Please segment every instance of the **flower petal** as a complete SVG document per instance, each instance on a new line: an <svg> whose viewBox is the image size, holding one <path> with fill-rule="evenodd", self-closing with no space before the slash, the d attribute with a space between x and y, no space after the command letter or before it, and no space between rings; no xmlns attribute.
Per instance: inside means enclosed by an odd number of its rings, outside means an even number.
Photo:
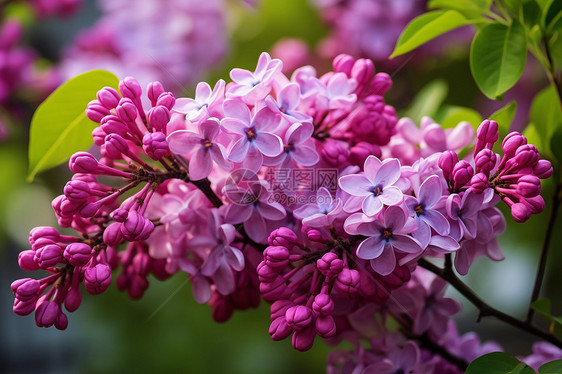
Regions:
<svg viewBox="0 0 562 374"><path fill-rule="evenodd" d="M444 235L448 234L450 229L450 225L447 219L440 212L433 210L426 210L423 214L418 217L424 221L428 224L440 235Z"/></svg>
<svg viewBox="0 0 562 374"><path fill-rule="evenodd" d="M418 192L418 201L423 204L424 204L426 208L430 208L434 206L441 197L442 195L442 188L441 183L438 176L432 175L425 180L421 185Z"/></svg>
<svg viewBox="0 0 562 374"><path fill-rule="evenodd" d="M399 179L401 172L401 168L399 160L395 158L390 159L386 159L378 171L374 179L375 185L388 186L392 185Z"/></svg>
<svg viewBox="0 0 562 374"><path fill-rule="evenodd" d="M368 216L371 217L375 215L381 211L383 207L383 204L379 196L374 196L373 194L369 194L371 195L366 196L364 200L363 199L362 208L363 212Z"/></svg>
<svg viewBox="0 0 562 374"><path fill-rule="evenodd" d="M224 219L226 223L236 224L244 222L249 219L253 212L255 208L251 205L244 205L232 204L227 206Z"/></svg>
<svg viewBox="0 0 562 374"><path fill-rule="evenodd" d="M220 125L218 119L214 118L209 118L201 123L199 126L199 132L204 140L205 139L212 141L218 134L220 130Z"/></svg>
<svg viewBox="0 0 562 374"><path fill-rule="evenodd" d="M407 235L399 234L394 234L392 240L392 246L398 250L402 252L409 253L419 253L423 251L420 242L413 238Z"/></svg>
<svg viewBox="0 0 562 374"><path fill-rule="evenodd" d="M283 146L282 141L280 137L274 134L266 132L259 132L256 136L254 142L256 148L264 155L268 157L275 157L283 152Z"/></svg>
<svg viewBox="0 0 562 374"><path fill-rule="evenodd" d="M294 149L290 154L295 161L304 166L312 166L316 164L319 160L319 156L315 149L304 145L297 145Z"/></svg>
<svg viewBox="0 0 562 374"><path fill-rule="evenodd" d="M362 242L360 244L357 248L356 253L359 258L367 260L379 257L382 253L385 247L385 242L380 235L378 236L369 237Z"/></svg>
<svg viewBox="0 0 562 374"><path fill-rule="evenodd" d="M167 140L169 148L172 153L179 154L188 154L192 152L196 147L201 145L201 139L199 135L193 132L186 130L177 130L168 135Z"/></svg>
<svg viewBox="0 0 562 374"><path fill-rule="evenodd" d="M212 169L212 161L211 156L208 150L201 147L195 152L190 160L189 165L189 178L194 181L203 179L207 177L210 173Z"/></svg>
<svg viewBox="0 0 562 374"><path fill-rule="evenodd" d="M251 121L251 114L250 110L246 104L239 100L235 99L228 99L223 102L223 106L225 115L225 117L236 118L249 125Z"/></svg>
<svg viewBox="0 0 562 374"><path fill-rule="evenodd" d="M276 202L267 203L262 201L260 201L256 206L257 211L261 214L264 219L271 220L281 220L286 216L286 212L282 205Z"/></svg>
<svg viewBox="0 0 562 374"><path fill-rule="evenodd" d="M388 206L398 205L398 204L402 203L403 199L403 194L401 190L397 187L393 186L387 186L385 187L384 187L380 196L379 197L382 203L383 203Z"/></svg>
<svg viewBox="0 0 562 374"><path fill-rule="evenodd" d="M228 158L234 162L241 162L245 159L250 147L250 143L246 137L241 137L235 142L233 144L230 149Z"/></svg>
<svg viewBox="0 0 562 374"><path fill-rule="evenodd" d="M386 245L381 255L376 258L371 260L370 263L371 267L378 273L383 276L391 274L394 270L396 266L396 256L390 245Z"/></svg>
<svg viewBox="0 0 562 374"><path fill-rule="evenodd" d="M372 195L371 190L373 186L371 182L363 175L352 174L343 176L339 179L338 183L341 189L353 196L365 196Z"/></svg>

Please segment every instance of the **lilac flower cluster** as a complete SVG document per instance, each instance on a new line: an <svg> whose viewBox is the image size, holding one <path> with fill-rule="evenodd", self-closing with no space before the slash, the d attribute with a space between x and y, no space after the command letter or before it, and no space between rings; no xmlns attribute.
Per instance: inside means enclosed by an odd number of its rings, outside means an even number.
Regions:
<svg viewBox="0 0 562 374"><path fill-rule="evenodd" d="M89 70L102 68L113 72L119 76L134 75L144 86L156 78L172 91L181 92L186 84L192 84L225 56L227 50L226 39L226 25L223 0L214 0L202 2L191 0L144 1L141 8L134 0L122 0L116 1L100 0L99 4L102 10L102 17L89 29L80 32L71 46L67 48L59 68L60 74L67 79Z"/></svg>
<svg viewBox="0 0 562 374"><path fill-rule="evenodd" d="M448 131L426 118L419 130L409 119L398 120L393 107L386 104L382 95L392 86L389 75L376 72L372 61L339 54L333 61L333 70L319 77L310 65L297 69L290 78L282 74L282 62L263 52L254 71L232 69L230 83L220 80L213 86L199 82L194 98L176 98L158 82L149 83L144 95L138 80L128 77L120 82L119 91L104 87L88 105L85 115L99 125L92 134L102 156L99 160L87 151L72 155L68 167L75 174L52 204L60 226L74 228L76 236L61 235L55 228L39 227L30 232L31 249L22 252L18 261L24 270L44 269L51 274L40 280L27 278L13 282L14 312L23 315L35 312L37 326L67 327L63 306L71 313L80 305L81 282L88 293L99 294L111 284L112 271L121 265L116 287L137 299L147 290L149 273L162 280L176 272L188 275L196 301L211 304L215 321L226 321L235 310L256 307L262 298L271 304L270 336L276 341L291 337L294 349L309 350L317 336L333 343L345 338L357 344L355 353L336 353L330 360L330 368L376 368L380 372L454 372L478 355L499 347L489 344L482 346L474 335L459 337L451 318L461 309L456 301L443 296L445 281L428 275L417 263L423 258L455 258L456 271L466 275L475 257L486 255L495 261L504 258L495 240L505 227L505 219L496 206L502 199L511 208L514 219L522 222L545 207L540 194L540 180L552 175L552 167L522 135L513 132L504 139L502 159L491 150L498 137L498 124L486 119L477 130L473 155L461 160L455 151L473 144L474 131L464 123ZM388 318L398 323L403 336L385 329ZM371 348L362 345L362 339L369 339Z"/></svg>

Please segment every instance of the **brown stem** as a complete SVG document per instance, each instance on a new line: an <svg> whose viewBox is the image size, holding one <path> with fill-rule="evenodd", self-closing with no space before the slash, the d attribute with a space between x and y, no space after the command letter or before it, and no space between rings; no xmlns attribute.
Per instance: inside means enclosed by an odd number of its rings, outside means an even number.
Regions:
<svg viewBox="0 0 562 374"><path fill-rule="evenodd" d="M478 296L463 282L457 277L453 270L451 265L450 254L446 255L446 266L441 268L423 258L418 261L419 265L437 275L445 280L473 304L479 311L478 322L483 317L492 316L514 327L541 338L562 349L562 342L552 335L538 329L527 321L523 321L513 317L492 307L485 302Z"/></svg>

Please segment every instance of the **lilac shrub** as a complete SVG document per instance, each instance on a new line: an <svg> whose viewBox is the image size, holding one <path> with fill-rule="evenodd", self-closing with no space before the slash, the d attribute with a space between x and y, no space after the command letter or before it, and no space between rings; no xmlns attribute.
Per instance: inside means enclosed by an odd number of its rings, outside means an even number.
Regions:
<svg viewBox="0 0 562 374"><path fill-rule="evenodd" d="M345 338L357 346L353 352L336 351L328 358L328 372L395 372L456 373L481 354L500 349L495 343L483 343L473 334L459 336L452 317L460 311L460 303L443 295L447 283L426 259L443 259L465 275L476 257L485 255L496 261L503 258L496 239L505 229L505 218L497 206L503 200L515 221L522 222L544 209L540 181L553 173L552 167L520 133L511 133L502 141L503 157L491 151L498 138L498 123L485 119L475 133L465 122L448 131L427 117L419 130L407 117L399 120L393 107L386 104L383 96L393 83L386 73L376 73L373 61L340 55L333 60L333 71L319 76L311 66L299 67L290 78L282 74L282 62L263 52L254 71L232 69L231 82L199 83L194 98L176 98L159 82L149 83L144 93L136 79L128 77L119 82L119 91L104 87L86 107L86 116L99 125L91 134L102 158L81 151L70 157L69 168L75 174L52 204L60 227L75 229L76 235L64 235L52 227L36 227L29 234L31 248L20 253L19 266L26 271L45 270L49 274L40 280L25 278L12 283L15 314L35 314L37 326L65 329L69 321L65 311L74 312L80 305L82 289L91 294L103 293L112 282L113 272L121 266L115 285L135 299L141 297L149 285L150 273L162 280L178 272L188 275L196 301L210 304L215 321L226 321L234 311L256 307L262 299L271 304L269 333L275 341L291 337L292 347L303 352L311 348L317 336L334 345ZM462 159L456 151L470 148L469 155ZM541 348L539 354L556 351ZM415 137L406 129L415 127Z"/></svg>

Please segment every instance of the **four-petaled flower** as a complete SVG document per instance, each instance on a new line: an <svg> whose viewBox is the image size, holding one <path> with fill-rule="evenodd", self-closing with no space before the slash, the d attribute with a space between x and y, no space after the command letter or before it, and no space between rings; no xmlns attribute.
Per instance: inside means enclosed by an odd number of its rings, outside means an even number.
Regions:
<svg viewBox="0 0 562 374"><path fill-rule="evenodd" d="M318 189L316 196L316 203L307 204L293 211L293 215L297 218L302 220L303 224L317 228L330 226L342 211L342 201L338 198L334 199L328 189L324 187Z"/></svg>

